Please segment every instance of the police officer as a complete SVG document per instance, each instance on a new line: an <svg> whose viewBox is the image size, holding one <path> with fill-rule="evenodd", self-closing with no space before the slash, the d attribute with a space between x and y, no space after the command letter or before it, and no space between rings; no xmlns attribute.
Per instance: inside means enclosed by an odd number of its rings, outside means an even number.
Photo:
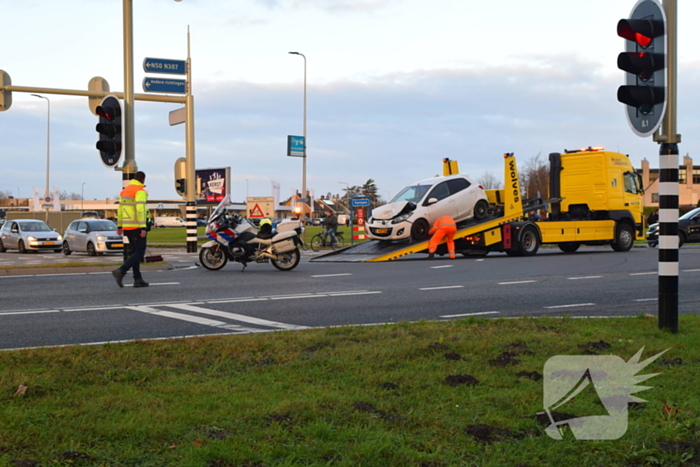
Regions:
<svg viewBox="0 0 700 467"><path fill-rule="evenodd" d="M112 273L119 287L123 287L122 279L131 268L133 272L134 282L134 288L149 287L148 283L143 280L140 269L140 263L143 262L147 243L147 232L150 215L147 206L148 195L144 188L146 174L140 170L135 175L128 186L122 190L120 194L117 223L118 227L117 234L124 235L128 238L131 249L131 254L121 267L115 269Z"/></svg>

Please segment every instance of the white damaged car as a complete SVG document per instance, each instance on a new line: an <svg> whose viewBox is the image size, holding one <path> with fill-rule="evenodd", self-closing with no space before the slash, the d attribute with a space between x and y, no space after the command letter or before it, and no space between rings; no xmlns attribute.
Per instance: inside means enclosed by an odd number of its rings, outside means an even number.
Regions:
<svg viewBox="0 0 700 467"><path fill-rule="evenodd" d="M479 220L486 218L489 206L486 194L483 188L465 175L458 174L422 180L406 187L387 204L374 209L367 221L366 232L369 238L379 240L402 240L410 237L418 241L427 239L430 227L440 216L449 215L459 222L472 218Z"/></svg>

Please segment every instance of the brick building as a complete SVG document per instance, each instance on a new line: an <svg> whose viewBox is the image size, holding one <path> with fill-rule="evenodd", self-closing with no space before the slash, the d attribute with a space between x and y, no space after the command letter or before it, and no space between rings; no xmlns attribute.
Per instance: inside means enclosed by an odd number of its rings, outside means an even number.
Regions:
<svg viewBox="0 0 700 467"><path fill-rule="evenodd" d="M679 166L679 204L696 206L700 198L700 166L695 166L691 157L687 154L683 159L682 165ZM658 206L659 196L659 169L653 169L649 167L649 162L646 158L642 160L642 167L638 171L642 178L643 189L645 190L643 206Z"/></svg>

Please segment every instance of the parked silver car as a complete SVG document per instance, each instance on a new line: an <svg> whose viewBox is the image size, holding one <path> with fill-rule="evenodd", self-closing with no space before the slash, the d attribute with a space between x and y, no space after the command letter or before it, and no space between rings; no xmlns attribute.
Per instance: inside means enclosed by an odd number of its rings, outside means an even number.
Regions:
<svg viewBox="0 0 700 467"><path fill-rule="evenodd" d="M43 221L30 219L7 220L0 230L0 253L10 249L15 249L22 253L48 249L60 252L62 239L61 235Z"/></svg>
<svg viewBox="0 0 700 467"><path fill-rule="evenodd" d="M69 255L73 252L87 252L89 256L110 252L123 252L123 237L117 234L117 226L114 222L104 219L80 219L72 222L65 232L62 246L64 255Z"/></svg>

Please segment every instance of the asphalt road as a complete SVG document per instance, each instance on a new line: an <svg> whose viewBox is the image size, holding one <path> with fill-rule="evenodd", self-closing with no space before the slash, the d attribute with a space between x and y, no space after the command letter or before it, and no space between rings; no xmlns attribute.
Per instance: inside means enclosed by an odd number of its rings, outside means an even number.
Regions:
<svg viewBox="0 0 700 467"><path fill-rule="evenodd" d="M88 273L0 277L0 349L42 346L97 343L210 334L262 332L324 326L389 323L405 320L433 319L442 320L470 316L499 317L538 316L631 316L643 313L657 314L657 250L642 247L621 254L602 248L584 248L569 256L556 249L543 249L534 257L513 258L495 253L483 258L438 259L433 261L410 259L385 263L313 263L306 256L294 271L281 273L268 264L252 264L243 273L240 265L230 264L220 271L212 272L194 266L196 255L176 252L163 253L175 269L145 272L144 276L152 285L147 289L133 289L125 278L126 287L120 290L109 273ZM681 313L698 313L700 307L700 247L684 246L681 250L679 307Z"/></svg>

